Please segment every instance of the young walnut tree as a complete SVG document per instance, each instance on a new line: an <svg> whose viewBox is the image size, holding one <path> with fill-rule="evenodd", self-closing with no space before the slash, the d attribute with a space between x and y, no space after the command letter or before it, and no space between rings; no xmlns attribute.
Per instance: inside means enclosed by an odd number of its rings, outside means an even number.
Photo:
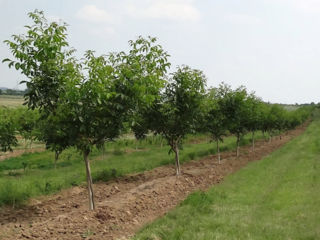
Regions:
<svg viewBox="0 0 320 240"><path fill-rule="evenodd" d="M0 112L0 150L3 152L12 151L12 147L17 146L18 142L16 136L16 129L13 121L7 112Z"/></svg>
<svg viewBox="0 0 320 240"><path fill-rule="evenodd" d="M226 134L227 130L227 126L228 120L221 109L220 102L221 104L221 98L220 100L221 94L218 92L222 89L217 88L213 88L208 91L204 103L204 110L203 108L204 118L203 124L205 130L210 133L212 140L216 142L217 153L219 165L221 160L219 143L223 141L223 138Z"/></svg>
<svg viewBox="0 0 320 240"><path fill-rule="evenodd" d="M55 22L49 23L44 16L43 12L37 10L29 14L35 24L31 26L26 26L27 32L23 35L13 35L13 41L5 40L16 60L4 59L3 62L8 62L9 67L15 66L28 80L21 82L26 84L29 90L25 96L25 104L31 109L39 109L40 117L42 124L42 134L40 138L46 142L46 146L58 153L72 145L82 152L85 164L89 196L90 209L94 209L94 203L92 181L89 159L89 154L94 146L102 146L105 141L114 139L121 134L124 122L130 122L136 112L152 104L158 97L158 93L164 85L164 75L170 65L167 61L168 54L163 50L161 46L156 44L156 39L150 37L146 39L141 37L134 41L129 42L131 48L128 53L122 52L96 57L92 51L87 51L83 60L79 62L72 55L74 51L68 47L66 31L66 24L59 24Z"/></svg>
<svg viewBox="0 0 320 240"><path fill-rule="evenodd" d="M201 71L192 69L187 66L178 67L176 72L172 74L161 97L151 108L147 116L150 127L156 134L159 134L166 139L171 151L175 154L176 175L180 175L180 168L179 153L183 138L189 133L194 132L197 126L197 122L199 119L201 104L205 92L206 78Z"/></svg>

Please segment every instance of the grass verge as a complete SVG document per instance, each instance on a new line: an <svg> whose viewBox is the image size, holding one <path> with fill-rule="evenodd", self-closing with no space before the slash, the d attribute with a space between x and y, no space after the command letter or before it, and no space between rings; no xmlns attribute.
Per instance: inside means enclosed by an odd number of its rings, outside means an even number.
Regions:
<svg viewBox="0 0 320 240"><path fill-rule="evenodd" d="M319 158L320 150L320 120L312 122L304 134L296 138L261 161L252 162L238 172L227 177L223 183L213 187L207 192L197 192L191 195L178 207L165 216L146 226L132 239L137 240L176 240L181 239L185 240L204 239L285 239L320 239L320 162Z"/></svg>

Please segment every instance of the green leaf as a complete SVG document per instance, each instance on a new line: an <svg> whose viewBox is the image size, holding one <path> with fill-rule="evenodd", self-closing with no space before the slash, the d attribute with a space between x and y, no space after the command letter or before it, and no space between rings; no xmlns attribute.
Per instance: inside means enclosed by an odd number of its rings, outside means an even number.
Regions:
<svg viewBox="0 0 320 240"><path fill-rule="evenodd" d="M16 63L15 66L15 67L17 71L20 67L20 63Z"/></svg>
<svg viewBox="0 0 320 240"><path fill-rule="evenodd" d="M2 60L2 63L6 62L11 61L10 59L6 58Z"/></svg>

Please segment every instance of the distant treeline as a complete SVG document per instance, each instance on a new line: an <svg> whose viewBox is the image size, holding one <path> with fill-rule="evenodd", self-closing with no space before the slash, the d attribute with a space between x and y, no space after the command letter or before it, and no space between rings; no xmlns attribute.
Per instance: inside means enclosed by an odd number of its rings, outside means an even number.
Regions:
<svg viewBox="0 0 320 240"><path fill-rule="evenodd" d="M9 89L0 89L0 95L15 95L22 96L26 94L27 93L27 89L23 90Z"/></svg>

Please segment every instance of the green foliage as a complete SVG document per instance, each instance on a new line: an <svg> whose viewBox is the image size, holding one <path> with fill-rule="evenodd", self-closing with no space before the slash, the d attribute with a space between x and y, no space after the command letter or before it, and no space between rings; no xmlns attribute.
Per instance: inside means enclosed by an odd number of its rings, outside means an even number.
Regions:
<svg viewBox="0 0 320 240"><path fill-rule="evenodd" d="M250 111L247 104L248 95L247 90L243 86L236 89L232 91L231 87L225 84L221 84L218 89L218 93L219 99L218 103L222 112L228 120L228 130L233 134L239 136L245 133L248 113Z"/></svg>
<svg viewBox="0 0 320 240"><path fill-rule="evenodd" d="M258 130L261 130L262 118L263 117L262 114L261 108L263 108L263 102L253 94L250 94L247 98L246 102L246 106L248 110L246 111L247 115L246 126L245 126L248 131L254 132Z"/></svg>
<svg viewBox="0 0 320 240"><path fill-rule="evenodd" d="M79 63L72 55L75 50L68 48L66 29L66 24L59 25L56 21L49 23L42 12L37 10L28 14L35 24L31 26L25 26L27 33L23 35L13 35L13 41L5 40L16 60L4 59L3 62L8 62L9 67L15 66L16 70L20 70L29 79L21 83L26 83L28 90L25 96L26 103L30 109L39 109L42 123L40 128L41 132L40 139L46 142L46 147L55 151L57 157L61 151L73 145L83 153L86 164L90 194L91 208L94 208L92 193L90 172L88 156L94 146L102 147L105 141L118 137L124 128L124 123L130 121L130 117L141 108L151 105L158 96L160 89L164 84L164 75L170 65L167 61L168 54L160 46L155 44L156 39L151 37L147 39L140 37L135 41L129 42L131 48L129 53L121 52L96 57L92 51L87 51L83 60Z"/></svg>
<svg viewBox="0 0 320 240"><path fill-rule="evenodd" d="M94 174L93 175L93 181L95 182L102 181L106 182L112 179L114 179L118 176L119 176L116 169L105 169L103 170L98 172Z"/></svg>
<svg viewBox="0 0 320 240"><path fill-rule="evenodd" d="M179 148L181 148L182 140L187 134L195 131L201 114L199 114L203 97L205 91L206 79L202 72L198 70L194 70L187 66L183 66L178 69L172 76L165 88L160 100L156 101L154 105L145 113L149 128L157 134L159 134L166 139L171 149L176 155L177 174L180 174L179 161Z"/></svg>
<svg viewBox="0 0 320 240"><path fill-rule="evenodd" d="M34 140L39 134L38 121L39 123L39 115L38 111L34 110L30 110L22 107L20 108L15 109L16 114L15 115L16 119L14 120L17 128L18 134L26 140Z"/></svg>
<svg viewBox="0 0 320 240"><path fill-rule="evenodd" d="M205 83L206 80L202 72L197 70L193 70L188 67L183 67L173 74L172 78L167 85L162 97L161 101L156 102L150 111L149 116L149 122L152 130L166 138L170 146L174 147L174 144L178 144L186 134L193 132L196 128L196 122L199 112L200 106L204 91Z"/></svg>
<svg viewBox="0 0 320 240"><path fill-rule="evenodd" d="M3 62L8 62L9 67L13 66L29 79L21 82L26 84L29 91L25 94L26 104L33 109L37 108L49 110L55 109L55 105L59 100L61 91L63 91L64 82L71 76L69 64L73 62L69 57L74 50L68 48L66 29L66 24L59 24L55 22L49 23L45 17L42 11L35 10L34 12L29 13L29 17L33 20L34 24L30 26L25 26L26 33L22 35L12 35L13 41L7 40L5 42L9 47L16 60L4 59Z"/></svg>
<svg viewBox="0 0 320 240"><path fill-rule="evenodd" d="M25 184L19 180L18 180L14 182L13 181L9 181L5 184L0 184L0 193L1 193L0 197L0 201L1 205L5 205L18 206L20 205L30 197L30 193L31 193L29 186Z"/></svg>
<svg viewBox="0 0 320 240"><path fill-rule="evenodd" d="M8 151L12 151L12 147L16 146L18 142L17 141L15 134L16 134L16 129L13 118L12 117L9 113L9 109L1 109L0 107L0 150L4 152Z"/></svg>
<svg viewBox="0 0 320 240"><path fill-rule="evenodd" d="M159 98L159 93L165 84L166 75L165 75L170 65L168 61L169 54L165 52L161 45L156 44L157 39L152 37L144 38L140 36L138 39L129 41L130 49L128 53L124 52L109 54L109 60L114 68L116 78L119 78L121 85L119 90L124 91L123 94L131 96L131 108L137 110L136 107L143 108L151 105L155 100Z"/></svg>
<svg viewBox="0 0 320 240"><path fill-rule="evenodd" d="M6 40L5 42L9 47L16 60L4 59L3 62L8 62L9 67L15 66L16 70L20 70L23 75L28 79L20 83L26 83L28 90L25 95L25 103L29 109L39 109L41 115L34 119L30 119L32 111L28 111L25 115L20 114L18 121L18 128L20 135L27 139L32 137L32 133L35 127L35 120L39 122L37 138L45 142L47 148L57 151L62 151L68 146L68 142L62 128L65 127L61 121L57 121L60 115L57 113L57 109L66 90L68 85L75 82L75 79L79 79L79 66L76 61L72 56L74 50L68 47L66 31L66 23L60 24L53 22L48 22L42 11L35 10L34 12L29 13L29 17L33 20L33 26L25 26L26 34L12 36L13 40Z"/></svg>
<svg viewBox="0 0 320 240"><path fill-rule="evenodd" d="M222 104L221 106L222 99L219 99L223 96L219 93L220 89L213 88L209 90L204 101L203 105L203 109L202 111L204 115L203 118L202 125L205 131L209 132L211 135L213 140L218 141L223 141L223 136L225 136L227 132L228 128L227 126L228 122L227 116L223 113L222 108Z"/></svg>

